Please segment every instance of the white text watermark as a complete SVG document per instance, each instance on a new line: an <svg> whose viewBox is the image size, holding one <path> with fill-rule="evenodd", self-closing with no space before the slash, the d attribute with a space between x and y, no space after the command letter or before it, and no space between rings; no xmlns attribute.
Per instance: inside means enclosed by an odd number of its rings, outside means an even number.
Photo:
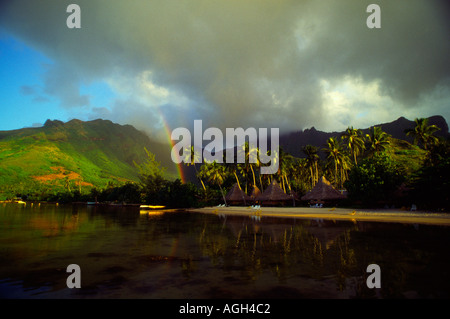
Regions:
<svg viewBox="0 0 450 319"><path fill-rule="evenodd" d="M192 136L190 131L186 128L181 127L173 130L171 136L172 141L179 141L172 147L171 154L172 161L177 164L182 162L191 164L192 158L194 163L211 162L224 163L246 163L247 159L252 164L261 163L260 174L275 174L278 170L279 161L277 160L279 148L279 128L270 128L270 151L268 148L268 128L259 128L258 131L254 128L226 128L224 144L224 135L219 128L211 127L203 131L202 120L194 120L194 142L192 145ZM248 148L242 147L248 139ZM193 156L192 151L199 153L200 156ZM204 148L203 141L210 141Z"/></svg>

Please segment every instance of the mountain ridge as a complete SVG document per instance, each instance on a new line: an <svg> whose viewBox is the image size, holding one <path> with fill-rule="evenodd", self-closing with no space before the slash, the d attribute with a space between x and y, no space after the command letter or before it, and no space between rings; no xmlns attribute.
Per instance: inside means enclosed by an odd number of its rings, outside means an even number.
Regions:
<svg viewBox="0 0 450 319"><path fill-rule="evenodd" d="M0 132L0 198L2 193L20 193L32 189L38 192L51 192L55 190L71 190L95 186L101 188L113 183L138 182L138 171L134 163L140 163L147 159L146 149L155 154L157 160L163 162L165 167L169 164L167 178L174 178L176 171L172 162L167 162L170 158L170 149L165 145L152 140L149 136L130 125L122 125L106 120L99 119L91 121L83 121L76 119L65 122L48 119L42 127L26 128Z"/></svg>
<svg viewBox="0 0 450 319"><path fill-rule="evenodd" d="M279 137L279 145L282 150L297 158L302 158L306 156L302 151L302 147L309 145L316 146L320 150L324 147L328 138L333 137L339 137L344 131L325 132L318 130L314 127L308 129L281 134ZM369 133L369 129L374 126L380 126L382 130L389 134L394 138L398 140L402 140L412 144L414 138L406 136L404 129L415 127L415 122L407 119L402 116L393 121L374 125L360 130L365 134ZM449 129L446 121L441 115L436 115L428 118L429 120L429 125L435 124L442 129L435 134L438 136L442 136L445 138L450 138ZM188 167L183 165L182 169L184 174L189 181L199 184L196 174L195 168L191 166ZM325 155L321 150L318 155L324 160ZM401 141L396 141L395 144L402 144ZM235 148L235 155L236 153L236 146Z"/></svg>
<svg viewBox="0 0 450 319"><path fill-rule="evenodd" d="M279 145L282 147L285 152L297 157L302 157L304 156L301 149L303 146L312 145L320 148L324 147L327 138L339 136L345 131L326 132L314 129L316 127L312 127L309 129L287 133L280 135ZM405 135L404 130L415 126L415 122L402 116L391 122L381 123L360 130L365 134L369 133L369 129L375 126L379 127L394 138L404 140L412 144L413 138ZM438 114L434 116L428 117L428 125L436 125L442 129L435 134L446 138L450 137L448 124L444 118Z"/></svg>
<svg viewBox="0 0 450 319"><path fill-rule="evenodd" d="M0 199L4 193L21 193L31 187L40 192L49 192L55 188L61 190L88 187L105 187L111 182L138 181L138 171L133 163L143 161L147 158L145 148L154 154L163 167L168 167L168 178L176 178L178 171L170 156L171 146L154 141L145 133L128 124L122 125L103 119L84 121L76 119L65 122L49 119L40 127L31 127L0 132ZM322 148L329 137L340 136L343 132L324 132L312 128L281 135L279 144L284 151L295 157L304 157L302 147L310 144ZM406 136L403 130L414 127L414 122L402 116L394 121L375 125L380 127L394 138L412 142L412 138ZM429 117L429 125L434 124L442 128L436 135L448 138L450 136L447 123L441 115ZM186 180L197 183L194 168L180 165ZM366 134L370 128L360 129Z"/></svg>

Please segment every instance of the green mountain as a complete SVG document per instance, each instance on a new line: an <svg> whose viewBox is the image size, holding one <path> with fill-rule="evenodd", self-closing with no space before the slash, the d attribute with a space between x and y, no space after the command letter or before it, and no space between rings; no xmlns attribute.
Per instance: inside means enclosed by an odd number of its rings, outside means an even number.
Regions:
<svg viewBox="0 0 450 319"><path fill-rule="evenodd" d="M320 148L324 147L328 138L339 136L344 132L326 132L317 130L313 127L312 128L301 131L292 132L281 135L279 143L283 150L296 157L303 157L302 147L308 145L312 145ZM412 120L409 120L403 117L401 117L396 120L391 122L378 124L373 126L380 126L383 131L389 134L394 138L398 140L403 140L412 143L414 138L408 136L404 133L405 129L414 128L416 123ZM434 135L447 139L450 138L449 127L444 117L437 115L428 118L428 124L438 126L441 130ZM369 133L369 128L361 128L362 132L365 134ZM408 148L407 144L401 143L400 144Z"/></svg>
<svg viewBox="0 0 450 319"><path fill-rule="evenodd" d="M56 120L47 120L43 127L27 128L9 131L0 131L0 200L19 194L43 194L66 190L76 190L87 191L93 187L102 188L112 184L116 185L129 181L138 182L138 171L134 163L142 163L147 157L145 148L156 155L156 159L161 162L162 166L167 167L166 178L171 179L176 177L176 169L170 158L170 146L152 141L147 135L130 125L119 125L107 120L82 121L74 119L66 123Z"/></svg>

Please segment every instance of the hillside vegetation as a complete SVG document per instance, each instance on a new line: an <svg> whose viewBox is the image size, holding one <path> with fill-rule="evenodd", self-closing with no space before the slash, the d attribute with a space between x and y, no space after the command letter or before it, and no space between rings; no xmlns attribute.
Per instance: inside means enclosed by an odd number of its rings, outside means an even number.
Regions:
<svg viewBox="0 0 450 319"><path fill-rule="evenodd" d="M448 180L450 164L448 157L450 146L447 123L443 122L441 127L430 123L430 119L416 118L413 123L401 117L398 121L382 125L393 134L384 131L378 124L366 130L349 127L344 132L327 133L314 130L287 135L287 139L281 139L279 152L275 153L275 159L278 163L278 171L271 175L260 175L261 162L249 162L250 154L260 154L259 148L247 144L241 146L246 158L246 163L203 163L197 170L196 176L202 183L205 195L209 188L219 189L225 204L226 200L225 195L235 183L250 197L254 189L265 191L275 180L285 193L294 198L301 199L303 195L315 187L323 177L346 197L339 204L350 206L381 207L416 207L448 211L450 190ZM314 199L311 204L317 203L324 200ZM306 140L315 143L304 145ZM306 204L304 199L300 204ZM287 204L280 201L280 205Z"/></svg>
<svg viewBox="0 0 450 319"><path fill-rule="evenodd" d="M124 126L105 120L97 120L86 122L78 120L72 120L66 123L48 120L43 127L35 128L26 128L17 130L0 132L0 200L24 194L42 199L49 195L64 191L72 191L87 192L93 187L102 188L107 186L139 181L137 168L134 163L141 163L147 156L145 149L162 153L170 154L170 150L165 150L166 146L151 141L148 136L129 125ZM174 178L173 168L166 173L166 178Z"/></svg>
<svg viewBox="0 0 450 319"><path fill-rule="evenodd" d="M122 126L105 120L85 122L74 120L64 123L60 121L48 121L41 128L28 128L0 133L0 200L22 197L31 200L45 200L63 202L143 203L177 208L209 205L226 204L226 194L235 184L251 197L253 191L265 191L275 180L286 193L300 205L307 205L301 198L324 177L337 189L348 196L340 204L373 207L416 207L438 210L449 210L450 142L447 123L443 122L441 127L430 123L429 119L417 118L413 123L403 118L384 125L392 134L377 126L364 130L349 127L340 133L308 132L290 136L291 144L280 143L280 148L274 155L278 164L278 171L271 175L260 174L261 162L250 162L250 154L260 155L260 150L246 143L239 146L245 153L245 163L228 163L206 162L196 164L193 160L199 155L195 150L190 154L192 161L184 165L185 171L192 171L187 182L177 179L175 166L170 157L170 146L152 142L148 136L129 125ZM316 145L298 143L306 137Z"/></svg>

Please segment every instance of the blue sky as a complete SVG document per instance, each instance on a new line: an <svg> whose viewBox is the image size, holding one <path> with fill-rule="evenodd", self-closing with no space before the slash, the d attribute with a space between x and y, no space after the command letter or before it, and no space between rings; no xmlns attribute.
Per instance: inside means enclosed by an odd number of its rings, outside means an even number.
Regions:
<svg viewBox="0 0 450 319"><path fill-rule="evenodd" d="M69 29L66 25L68 0L15 0L0 3L0 130L8 130L42 124L48 119L69 120L75 118L86 120L102 118L121 124L131 124L156 138L167 141L168 128L192 126L195 119L202 119L204 127L278 127L282 133L313 127L325 131L343 130L348 126L365 128L375 124L392 121L401 116L411 119L441 114L450 121L450 53L448 7L442 0L420 0L409 2L385 0L377 1L381 8L381 29L369 29L366 24L368 0L354 1L300 1L296 0L255 2L251 1L155 1L135 0L132 5L122 0L98 1L80 0L76 2L81 8L81 29Z"/></svg>
<svg viewBox="0 0 450 319"><path fill-rule="evenodd" d="M45 64L52 63L49 59L28 47L22 42L9 35L2 34L0 38L0 55L1 63L0 80L2 84L0 87L0 98L1 102L0 117L0 130L8 130L30 126L34 123L42 123L49 112L57 117L66 118L67 116L58 106L58 102L48 97L43 102L37 102L30 92L26 92L22 87L36 88L41 86L40 79Z"/></svg>
<svg viewBox="0 0 450 319"><path fill-rule="evenodd" d="M31 48L19 39L4 33L0 35L0 57L1 63L0 80L2 84L0 88L0 98L1 102L0 115L0 130L10 130L25 127L40 126L48 119L57 119L65 121L75 118L86 120L92 119L89 114L91 108L87 104L82 108L71 109L63 106L58 98L45 92L43 85L43 78L48 67L54 63L53 61L38 51ZM97 82L86 85L80 84L79 89L80 95L88 97L89 105L95 105L99 107L108 107L115 95L105 82Z"/></svg>

